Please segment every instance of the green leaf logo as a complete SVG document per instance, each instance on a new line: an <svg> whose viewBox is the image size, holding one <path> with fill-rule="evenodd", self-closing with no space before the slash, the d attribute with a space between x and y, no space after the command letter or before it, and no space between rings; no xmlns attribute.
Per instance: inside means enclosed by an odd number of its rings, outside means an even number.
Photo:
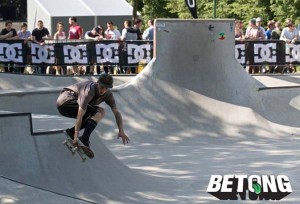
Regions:
<svg viewBox="0 0 300 204"><path fill-rule="evenodd" d="M225 33L221 32L220 34L219 32L219 38L220 40L224 40L225 38Z"/></svg>
<svg viewBox="0 0 300 204"><path fill-rule="evenodd" d="M256 183L253 183L252 187L253 187L255 192L257 195L261 193L262 188L260 184Z"/></svg>

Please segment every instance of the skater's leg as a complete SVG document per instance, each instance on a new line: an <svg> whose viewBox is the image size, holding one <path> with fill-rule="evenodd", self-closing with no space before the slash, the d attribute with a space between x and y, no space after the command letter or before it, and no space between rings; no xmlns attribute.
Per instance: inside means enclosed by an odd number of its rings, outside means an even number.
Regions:
<svg viewBox="0 0 300 204"><path fill-rule="evenodd" d="M92 132L93 132L97 125L100 120L104 117L105 113L104 109L99 107L97 110L97 113L92 116L93 117L88 118L85 124L85 127L83 135L81 136L82 142L87 144L89 143L89 139Z"/></svg>

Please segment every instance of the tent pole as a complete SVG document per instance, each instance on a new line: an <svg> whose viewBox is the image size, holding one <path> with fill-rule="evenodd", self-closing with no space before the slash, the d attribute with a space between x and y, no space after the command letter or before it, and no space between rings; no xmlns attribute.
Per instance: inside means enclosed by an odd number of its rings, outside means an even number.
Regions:
<svg viewBox="0 0 300 204"><path fill-rule="evenodd" d="M98 26L97 16L94 16L94 21L95 27Z"/></svg>

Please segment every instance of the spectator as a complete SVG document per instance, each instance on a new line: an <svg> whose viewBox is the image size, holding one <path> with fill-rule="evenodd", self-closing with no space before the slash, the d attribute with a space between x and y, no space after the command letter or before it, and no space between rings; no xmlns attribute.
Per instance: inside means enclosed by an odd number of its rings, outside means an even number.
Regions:
<svg viewBox="0 0 300 204"><path fill-rule="evenodd" d="M3 40L11 40L18 39L18 36L16 31L13 27L12 29L12 20L11 22L10 20L5 23L5 28L2 29L0 33L0 35L5 36L7 37L3 37Z"/></svg>
<svg viewBox="0 0 300 204"><path fill-rule="evenodd" d="M77 22L77 18L75 17L70 17L69 20L69 26L70 24L69 30L69 34L68 39L82 39L82 35L83 31L81 27L82 26L79 26Z"/></svg>
<svg viewBox="0 0 300 204"><path fill-rule="evenodd" d="M25 23L24 22L21 26L21 28L18 32L17 34L19 39L23 39L27 41L28 40L31 38L31 32L27 30L27 24Z"/></svg>
<svg viewBox="0 0 300 204"><path fill-rule="evenodd" d="M103 34L102 36L103 31L102 27L96 26L98 27L94 27L91 31L87 31L85 34L85 39L96 41L99 41L104 39ZM95 66L91 65L93 66L88 65L87 67L86 65L86 70L85 74L87 75L89 74L93 74L94 70L94 68L91 72L90 68ZM97 66L96 69L97 69L97 73L100 74L100 66Z"/></svg>
<svg viewBox="0 0 300 204"><path fill-rule="evenodd" d="M32 32L31 40L36 43L41 45L42 47L45 43L45 40L48 39L52 38L51 37L47 28L45 28L42 20L39 20L37 23L37 28L35 28Z"/></svg>
<svg viewBox="0 0 300 204"><path fill-rule="evenodd" d="M257 20L253 19L249 21L249 27L248 27L245 35L245 39L248 40L260 40L265 39L265 35L263 30L262 30L260 26L259 28L256 24L256 21Z"/></svg>
<svg viewBox="0 0 300 204"><path fill-rule="evenodd" d="M280 40L286 41L284 42L288 43L294 43L298 41L298 32L294 25L293 24L290 20L289 18L286 22L286 27L282 30L280 38Z"/></svg>
<svg viewBox="0 0 300 204"><path fill-rule="evenodd" d="M148 26L149 26L144 32L142 36L143 39L146 40L153 40L153 33L154 29L153 24L154 26L154 20L148 20Z"/></svg>
<svg viewBox="0 0 300 204"><path fill-rule="evenodd" d="M69 19L69 23L70 27L69 28L69 32L68 39L72 40L81 39L82 39L83 31L83 29L79 26L77 22L77 18L75 17L70 17ZM68 73L73 75L77 75L80 74L80 69L83 68L76 65L72 66L67 66Z"/></svg>
<svg viewBox="0 0 300 204"><path fill-rule="evenodd" d="M275 21L271 20L272 21L268 21L268 29L265 34L266 35L266 39L269 40L273 40L274 36L274 31L276 34L275 27L276 29L275 25ZM276 66L269 65L269 69L268 72L273 73L280 67Z"/></svg>
<svg viewBox="0 0 300 204"><path fill-rule="evenodd" d="M64 24L62 22L58 22L56 26L57 30L57 31L54 35L53 39L57 41L66 40L67 38L66 33L64 31ZM66 66L59 66L57 65L53 67L55 71L56 75L62 75L66 74ZM61 64L61 62L57 60L56 59L56 64ZM55 46L56 46L56 48L60 46L61 45L57 43Z"/></svg>
<svg viewBox="0 0 300 204"><path fill-rule="evenodd" d="M38 20L37 24L37 28L35 28L32 32L32 34L31 38L32 42L36 43L42 46L44 46L45 42L46 39L50 39L51 37L47 28L45 28L42 20ZM46 74L46 72L47 66L41 65L40 68L40 73L42 74Z"/></svg>
<svg viewBox="0 0 300 204"><path fill-rule="evenodd" d="M15 29L12 28L12 21L7 21L5 24L5 28L2 29L0 33L1 39L4 40L11 40L18 39L17 33ZM13 72L13 67L8 63L7 62L3 63L4 65L4 71L7 72Z"/></svg>
<svg viewBox="0 0 300 204"><path fill-rule="evenodd" d="M115 29L113 23L114 22L108 22L107 25L107 30L105 32L105 38L109 40L120 40L121 36L120 32L118 31L120 30Z"/></svg>
<svg viewBox="0 0 300 204"><path fill-rule="evenodd" d="M21 25L21 29L20 29L17 34L19 39L23 39L24 41L25 46L25 50L24 50L26 54L28 62L29 60L30 62L29 58L30 60L30 48L28 44L28 40L32 39L31 38L31 32L27 30L27 25L28 24L24 23ZM23 66L20 66L20 72L23 73L24 73L25 68L24 64Z"/></svg>
<svg viewBox="0 0 300 204"><path fill-rule="evenodd" d="M272 39L272 33L275 28L275 22L272 20L268 22L268 29L265 33L266 39Z"/></svg>
<svg viewBox="0 0 300 204"><path fill-rule="evenodd" d="M265 39L265 35L262 29L260 29L262 28L257 26L256 21L255 19L251 19L249 22L249 27L245 35L245 39L248 40L260 40ZM250 74L254 73L258 73L259 71L259 67L257 66L249 66L249 72Z"/></svg>
<svg viewBox="0 0 300 204"><path fill-rule="evenodd" d="M140 19L135 19L134 26L133 28L136 30L138 38L136 39L138 40L142 40L142 34L141 30L142 24L142 20Z"/></svg>
<svg viewBox="0 0 300 204"><path fill-rule="evenodd" d="M287 19L286 22L286 27L282 30L280 38L280 40L282 40L286 42L286 44L293 44L297 42L298 41L298 37L299 35L298 31L295 27L291 20L292 19ZM292 73L294 70L296 73L296 67L291 64L289 64L287 70L288 71Z"/></svg>
<svg viewBox="0 0 300 204"><path fill-rule="evenodd" d="M104 38L102 34L102 30L103 31L100 27L94 27L91 31L87 31L85 34L85 39L97 41L105 39Z"/></svg>
<svg viewBox="0 0 300 204"><path fill-rule="evenodd" d="M122 31L121 40L136 40L138 39L138 35L136 30L132 28L132 24L130 20L126 20L124 23L124 29Z"/></svg>
<svg viewBox="0 0 300 204"><path fill-rule="evenodd" d="M126 20L125 22L124 20L124 27L122 31L121 40L125 41L132 40L136 40L138 39L138 35L136 29L132 28L132 24L130 20ZM121 57L120 60L121 64L120 68L122 73L130 73L131 70L131 73L136 73L136 67L132 66L129 67L128 59L125 59ZM123 53L127 53L126 47L127 46L123 44L121 48ZM126 56L122 54L121 56Z"/></svg>
<svg viewBox="0 0 300 204"><path fill-rule="evenodd" d="M262 25L262 18L258 17L257 19L256 17L256 23L257 27L258 27L263 31L264 35L266 31L265 30L265 29Z"/></svg>
<svg viewBox="0 0 300 204"><path fill-rule="evenodd" d="M121 35L119 31L120 30L115 29L113 24L112 22L108 22L107 25L107 30L105 32L105 38L108 40L119 40L121 39ZM110 73L114 73L114 69L112 65L109 63L105 63L103 68L104 68L105 73L109 73L108 69L109 70L110 68ZM118 70L117 66L116 69L117 70ZM121 52L120 50L119 52Z"/></svg>
<svg viewBox="0 0 300 204"><path fill-rule="evenodd" d="M240 20L236 20L235 23L235 40L240 41L240 40L244 40L245 38L244 33L242 27L242 22Z"/></svg>
<svg viewBox="0 0 300 204"><path fill-rule="evenodd" d="M277 21L276 23L275 21L275 27L272 32L271 35L271 39L280 39L281 31L281 23Z"/></svg>
<svg viewBox="0 0 300 204"><path fill-rule="evenodd" d="M58 22L56 28L57 28L57 32L55 33L53 38L55 39L53 40L65 40L67 38L65 33L64 30L64 24L62 22Z"/></svg>

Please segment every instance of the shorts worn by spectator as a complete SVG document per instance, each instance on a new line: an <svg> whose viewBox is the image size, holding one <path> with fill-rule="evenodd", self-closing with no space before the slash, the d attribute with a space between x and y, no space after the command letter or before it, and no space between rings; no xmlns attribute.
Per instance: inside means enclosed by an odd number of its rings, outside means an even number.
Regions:
<svg viewBox="0 0 300 204"><path fill-rule="evenodd" d="M64 88L60 94L57 100L57 108L60 113L64 116L71 118L76 118L75 126L64 131L74 140L74 144L79 138L84 145L90 150L91 154L87 155L91 158L94 156L90 148L90 136L93 131L96 127L98 123L104 116L104 109L98 106L100 103L105 102L111 109L115 117L116 122L119 129L118 138L121 137L123 144L129 143L129 138L125 133L123 129L123 122L121 114L118 109L112 92L109 88L112 88L113 84L113 79L111 75L107 74L101 74L97 82L88 81L80 82ZM84 129L83 135L79 137L79 130Z"/></svg>

